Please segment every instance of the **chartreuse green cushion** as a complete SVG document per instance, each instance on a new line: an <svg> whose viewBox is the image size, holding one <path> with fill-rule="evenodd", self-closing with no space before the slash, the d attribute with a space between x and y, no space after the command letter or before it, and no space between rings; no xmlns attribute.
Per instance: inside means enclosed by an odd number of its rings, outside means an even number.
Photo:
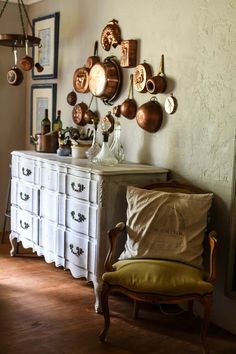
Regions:
<svg viewBox="0 0 236 354"><path fill-rule="evenodd" d="M128 260L122 260L117 262L113 265L114 271L112 272L107 272L103 274L103 280L113 286L118 285L135 292L152 293L174 296L186 294L203 294L210 293L214 290L212 284L206 281L204 271L192 266L187 265L179 262L151 259L130 259Z"/></svg>

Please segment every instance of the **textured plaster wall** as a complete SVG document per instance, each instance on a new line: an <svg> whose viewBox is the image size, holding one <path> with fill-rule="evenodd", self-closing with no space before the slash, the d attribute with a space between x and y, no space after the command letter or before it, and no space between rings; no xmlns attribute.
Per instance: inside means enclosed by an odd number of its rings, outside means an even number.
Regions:
<svg viewBox="0 0 236 354"><path fill-rule="evenodd" d="M236 302L224 295L225 279L229 242L229 213L231 197L235 128L236 118L235 112L236 88L236 0L150 0L146 1L136 0L125 1L91 0L60 0L56 1L46 0L30 6L30 14L32 18L59 11L61 15L60 28L59 64L58 80L50 80L58 83L57 107L61 109L64 125L72 125L71 108L66 101L67 94L72 88L72 79L75 68L85 65L86 57L92 54L94 41L100 38L101 31L106 23L114 18L119 21L123 39L135 39L139 40L138 62L147 61L152 67L154 72L158 71L161 53L165 54L165 69L168 80L168 89L166 94L158 95L159 102L163 104L168 93L173 92L178 101L178 111L172 116L164 115L164 121L161 130L155 134L148 133L139 128L134 120L130 121L122 117L122 138L127 160L154 164L170 169L173 175L181 177L215 194L214 211L214 226L219 234L218 269L218 279L216 287L213 320L217 324L236 333L236 317L231 315L236 312ZM123 69L124 76L122 93L117 103L121 103L128 96L128 78L133 69ZM120 47L107 52L100 48L99 53L102 59L113 54L120 57ZM135 93L135 97L140 105L150 99L151 95ZM29 77L27 91L27 128L29 125L30 79ZM105 115L109 108L99 101L98 106L101 115ZM90 102L90 95L78 95L78 101Z"/></svg>
<svg viewBox="0 0 236 354"><path fill-rule="evenodd" d="M9 174L10 152L16 149L23 149L25 146L25 126L26 122L25 111L26 104L25 103L26 98L25 93L25 81L19 87L14 87L8 84L7 79L7 73L14 64L13 54L11 48L4 47L0 46L0 168L1 172L0 183L0 209L1 213L0 226L2 230L6 199L7 197L7 189ZM13 33L20 30L18 14L16 5L8 4L3 17L0 20L0 33ZM4 3L0 0L0 8L1 10Z"/></svg>

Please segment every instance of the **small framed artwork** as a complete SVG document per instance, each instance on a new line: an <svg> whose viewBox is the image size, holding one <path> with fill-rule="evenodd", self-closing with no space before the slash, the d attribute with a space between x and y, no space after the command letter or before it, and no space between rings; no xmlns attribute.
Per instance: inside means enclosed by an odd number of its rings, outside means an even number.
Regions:
<svg viewBox="0 0 236 354"><path fill-rule="evenodd" d="M33 30L35 36L41 38L40 45L33 47L33 58L35 64L32 71L32 79L50 79L57 78L58 68L58 55L59 33L59 25L60 13L56 11L56 13L34 19L33 20Z"/></svg>
<svg viewBox="0 0 236 354"><path fill-rule="evenodd" d="M45 115L45 109L48 109L48 118L52 121L56 114L56 104L57 84L33 84L31 87L31 114L30 135L35 137L35 134L41 132L41 122Z"/></svg>

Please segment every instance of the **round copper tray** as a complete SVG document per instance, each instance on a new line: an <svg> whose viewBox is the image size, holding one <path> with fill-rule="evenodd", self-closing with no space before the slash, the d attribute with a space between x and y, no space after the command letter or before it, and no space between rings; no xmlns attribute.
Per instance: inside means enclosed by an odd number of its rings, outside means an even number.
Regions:
<svg viewBox="0 0 236 354"><path fill-rule="evenodd" d="M25 47L25 42L26 38L25 35L21 34L0 34L0 44L1 46L14 47ZM39 45L41 41L41 39L37 37L27 35L28 45L29 46Z"/></svg>

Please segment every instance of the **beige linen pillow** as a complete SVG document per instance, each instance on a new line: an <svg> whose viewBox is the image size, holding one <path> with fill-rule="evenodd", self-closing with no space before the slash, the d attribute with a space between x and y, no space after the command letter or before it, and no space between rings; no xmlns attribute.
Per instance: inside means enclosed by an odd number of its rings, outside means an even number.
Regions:
<svg viewBox="0 0 236 354"><path fill-rule="evenodd" d="M174 193L152 190L147 190L131 186L127 188L127 200L128 204L127 213L127 239L124 252L121 254L119 259L136 258L155 258L179 261L199 267L202 267L202 260L204 233L207 221L207 213L211 206L213 195L212 193L204 194L192 194Z"/></svg>

